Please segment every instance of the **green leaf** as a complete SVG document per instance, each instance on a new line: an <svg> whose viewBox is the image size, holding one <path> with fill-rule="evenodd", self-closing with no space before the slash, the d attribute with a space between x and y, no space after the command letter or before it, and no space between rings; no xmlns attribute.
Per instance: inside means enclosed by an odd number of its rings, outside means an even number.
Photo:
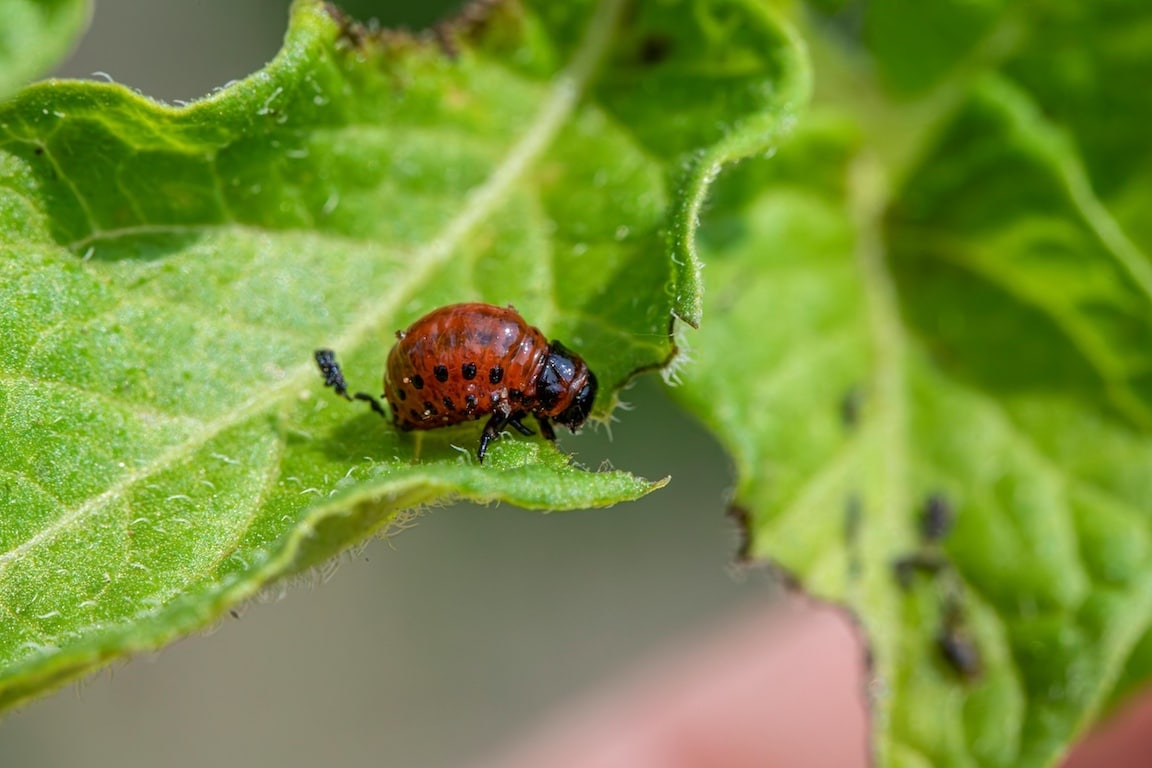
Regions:
<svg viewBox="0 0 1152 768"><path fill-rule="evenodd" d="M476 424L412 436L327 393L310 359L313 348L334 347L354 388L377 387L392 334L435 306L468 299L515 305L527 319L583 354L601 381L596 415L606 418L621 384L672 357L671 318L694 300L696 265L679 258L666 233L693 231L683 219L711 177L688 169L768 147L805 97L806 64L797 42L758 7L740 2L498 4L446 27L440 40L371 33L320 2L297 2L284 49L265 70L184 109L159 105L112 84L55 82L29 88L0 108L0 434L0 612L0 705L9 706L117 656L153 647L206 624L271 581L319 563L395 521L403 511L452 499L500 500L535 509L573 509L630 500L661 486L618 471L589 472L548 443L516 436L494 443L483 466L475 463Z"/></svg>
<svg viewBox="0 0 1152 768"><path fill-rule="evenodd" d="M772 560L794 575L805 590L848 607L860 622L870 645L872 706L878 764L901 766L1050 766L1110 700L1148 673L1152 604L1152 269L1147 213L1152 196L1141 114L1152 63L1152 13L1134 4L1052 4L954 30L957 45L928 51L937 38L844 48L841 28L813 29L819 107L773 160L751 160L719 181L699 238L708 281L702 330L689 338L695 362L673 393L715 430L737 461L736 506L749 527L748 558ZM934 496L955 512L955 526L942 541L924 535L921 519ZM946 4L928 4L888 23L910 37L917 15L942 13ZM902 51L905 88L893 97L891 68ZM1030 30L1004 43L1005 28Z"/></svg>
<svg viewBox="0 0 1152 768"><path fill-rule="evenodd" d="M50 69L68 52L87 24L91 11L90 4L84 0L0 0L0 19L4 20L0 27L0 99L8 96L34 77Z"/></svg>
<svg viewBox="0 0 1152 768"><path fill-rule="evenodd" d="M980 57L982 48L994 48L1013 33L1012 3L1007 0L940 0L924 3L907 0L879 0L869 4L865 12L864 35L884 84L901 95L921 94L949 78L972 57Z"/></svg>

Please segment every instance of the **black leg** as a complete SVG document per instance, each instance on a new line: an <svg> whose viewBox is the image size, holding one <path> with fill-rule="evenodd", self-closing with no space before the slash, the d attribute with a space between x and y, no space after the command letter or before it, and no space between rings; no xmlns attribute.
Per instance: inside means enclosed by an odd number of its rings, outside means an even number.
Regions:
<svg viewBox="0 0 1152 768"><path fill-rule="evenodd" d="M494 412L483 430L477 454L479 462L482 464L489 445L508 422L511 416L511 410L506 402L501 402L496 407Z"/></svg>
<svg viewBox="0 0 1152 768"><path fill-rule="evenodd" d="M332 387L337 394L350 401L359 400L367 402L373 410L385 419L390 417L377 399L368 393L360 392L350 395L341 369L336 361L334 351L326 349L315 350L314 356L324 378L326 386Z"/></svg>
<svg viewBox="0 0 1152 768"><path fill-rule="evenodd" d="M555 443L556 435L547 417L537 415L536 417L540 428L541 435L546 439Z"/></svg>
<svg viewBox="0 0 1152 768"><path fill-rule="evenodd" d="M520 434L528 436L535 434L533 430L522 424L521 420L526 415L522 412L518 412L516 415L508 420L508 424L518 431Z"/></svg>
<svg viewBox="0 0 1152 768"><path fill-rule="evenodd" d="M359 392L352 396L354 399L368 402L372 410L378 414L383 418L388 419L389 415L382 406L380 402L373 396L367 393Z"/></svg>

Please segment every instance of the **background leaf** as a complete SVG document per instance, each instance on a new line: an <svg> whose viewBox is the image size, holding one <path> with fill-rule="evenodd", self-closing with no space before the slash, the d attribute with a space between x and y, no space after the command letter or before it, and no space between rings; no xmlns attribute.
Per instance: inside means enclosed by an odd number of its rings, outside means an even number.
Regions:
<svg viewBox="0 0 1152 768"><path fill-rule="evenodd" d="M0 17L5 21L0 27L0 98L6 97L33 78L49 69L67 53L87 24L91 11L90 4L84 0L0 0Z"/></svg>
<svg viewBox="0 0 1152 768"><path fill-rule="evenodd" d="M693 3L689 15L645 5L632 12L614 0L600 4L499 5L490 18L448 26L440 43L393 34L373 35L315 2L298 3L284 50L266 70L185 109L166 108L110 84L54 83L27 89L0 111L0 339L1 479L5 501L22 512L0 524L0 604L8 617L0 636L0 703L11 704L120 654L155 646L208 622L273 579L317 563L384 526L400 511L444 499L506 500L526 507L564 509L610 504L649 492L655 485L623 473L583 471L546 443L500 440L482 469L468 457L478 433L471 427L426 434L414 464L415 441L323 392L309 355L317 345L337 348L352 382L377 382L391 333L435 306L466 299L515 304L526 317L584 354L603 383L599 414L607 414L615 387L672 355L669 327L676 295L693 288L692 264L677 266L667 255L664 233L708 177L682 175L683 159L733 136L760 111L782 116L782 93L798 108L805 64L794 42L766 15L740 3ZM666 68L691 86L680 96L639 86ZM708 94L708 113L692 114L693 93ZM743 150L768 148L768 135L743 139ZM716 30L742 30L738 45ZM638 84L627 100L618 83Z"/></svg>
<svg viewBox="0 0 1152 768"><path fill-rule="evenodd" d="M701 333L691 339L695 361L676 396L704 418L737 459L737 507L749 526L748 557L773 560L795 575L806 590L851 607L870 641L871 693L880 765L1050 766L1121 685L1128 691L1148 669L1146 653L1126 661L1149 626L1152 575L1148 565L1152 446L1152 269L1146 249L1147 143L1137 139L1147 101L1135 83L1152 75L1148 12L1131 4L914 4L849 4L808 34L817 53L817 113L772 161L756 160L721 179L700 236L708 280ZM945 500L957 519L941 542L924 535L922 518L933 495Z"/></svg>
<svg viewBox="0 0 1152 768"><path fill-rule="evenodd" d="M652 487L621 473L584 473L539 441L502 440L484 473L455 451L475 442L472 430L427 435L415 465L412 443L322 393L306 358L315 345L337 346L355 383L376 380L388 332L437 304L468 298L515 303L532 321L586 353L609 390L670 358L669 317L702 324L678 396L722 438L740 468L736 503L749 522L748 557L776 559L812 593L850 606L870 638L877 754L882 765L1048 765L1101 709L1146 680L1152 657L1149 624L1150 303L1148 150L1143 92L1152 68L1148 12L1137 3L825 1L804 31L817 60L817 109L780 148L809 89L800 41L753 3L504 5L486 24L457 23L442 42L370 33L302 4L284 53L265 71L186 110L167 110L111 86L66 84L30 88L0 113L2 314L0 478L20 516L5 518L0 599L8 610L4 701L21 699L111 656L154 646L204 623L272 578L311 566L389 522L398 510L447 498L507 499L530 507L563 508L628 499ZM957 515L946 538L926 537L922 519L933 497ZM722 163L753 154L710 198L704 196ZM710 287L702 300L700 255Z"/></svg>

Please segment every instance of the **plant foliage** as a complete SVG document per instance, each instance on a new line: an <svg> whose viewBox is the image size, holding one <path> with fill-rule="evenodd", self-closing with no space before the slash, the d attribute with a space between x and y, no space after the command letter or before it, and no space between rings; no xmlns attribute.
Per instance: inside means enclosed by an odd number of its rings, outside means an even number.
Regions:
<svg viewBox="0 0 1152 768"><path fill-rule="evenodd" d="M748 523L748 557L771 559L792 573L807 591L851 608L870 643L874 742L882 766L1050 766L1101 707L1137 683L1145 662L1152 593L1149 553L1152 504L1152 241L1143 211L1152 203L1152 168L1139 117L1149 103L1137 84L1152 75L1152 12L1133 3L912 3L884 0L806 16L816 67L817 100L773 160L757 159L721 177L699 238L709 286L681 401L710 424L737 460L737 506Z"/></svg>
<svg viewBox="0 0 1152 768"><path fill-rule="evenodd" d="M764 5L748 0L508 2L475 6L426 37L369 30L316 0L298 1L281 55L256 75L181 109L158 104L114 84L47 81L0 102L0 537L0 704L11 705L127 652L154 647L205 624L272 581L325 560L419 506L455 499L501 500L536 509L569 509L627 501L660 486L619 471L592 471L540 439L499 440L483 468L469 457L477 429L468 426L412 438L326 394L309 358L315 346L336 348L352 381L378 380L391 333L435 306L467 299L514 305L537 326L581 352L601 379L600 418L632 375L677 360L674 396L712 428L737 461L736 507L748 530L745 557L775 561L812 594L845 605L860 619L870 646L875 748L881 766L1050 766L1091 718L1152 671L1152 529L1152 227L1152 147L1143 124L1152 72L1152 11L1137 3L857 0ZM2 0L17 25L0 32L1 96L60 56L85 7ZM677 355L674 339L688 342L692 363Z"/></svg>
<svg viewBox="0 0 1152 768"><path fill-rule="evenodd" d="M439 38L370 31L328 5L306 0L295 4L284 49L264 70L189 106L174 109L109 83L50 81L27 88L0 106L0 489L6 513L0 524L0 705L10 705L119 655L152 647L206 624L276 579L325 561L416 507L462 498L542 509L577 509L631 500L660 486L619 471L591 471L539 438L498 440L482 467L473 458L479 424L412 436L326 393L310 356L316 347L336 348L352 381L379 381L392 334L436 306L469 299L516 306L529 320L582 353L602 381L597 414L607 415L617 389L639 370L659 366L674 353L669 326L696 299L698 276L685 233L679 257L666 245L717 166L735 152L768 147L774 127L803 102L806 72L798 47L768 15L740 4L699 4L689 16L609 2L480 6L440 30Z"/></svg>

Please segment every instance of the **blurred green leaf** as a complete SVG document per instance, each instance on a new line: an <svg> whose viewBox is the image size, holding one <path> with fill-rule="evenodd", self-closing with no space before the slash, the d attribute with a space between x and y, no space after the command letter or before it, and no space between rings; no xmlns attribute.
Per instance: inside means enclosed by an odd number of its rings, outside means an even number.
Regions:
<svg viewBox="0 0 1152 768"><path fill-rule="evenodd" d="M402 511L452 499L502 500L534 509L573 509L631 500L659 486L618 471L588 472L548 443L518 437L497 441L482 468L473 459L479 424L413 436L326 393L310 359L314 347L336 348L354 388L377 387L392 334L435 306L468 299L515 305L527 319L580 352L600 377L599 416L609 413L616 390L639 370L661 365L675 352L669 334L673 314L691 317L699 282L690 239L704 188L724 160L768 149L806 97L806 65L798 43L758 7L740 2L626 3L495 4L443 28L438 39L371 33L320 2L298 2L283 51L265 70L184 109L158 105L113 84L54 82L27 89L0 109L0 502L0 706L13 704L122 654L153 647L206 624L271 581L325 560L393 522Z"/></svg>
<svg viewBox="0 0 1152 768"><path fill-rule="evenodd" d="M1149 628L1152 611L1152 283L1147 216L1152 197L1143 128L1152 58L1152 9L1130 3L1032 5L966 26L947 14L995 12L994 4L887 4L870 5L889 36L846 45L844 24L810 29L818 57L816 114L773 159L751 160L719 181L699 238L707 275L702 331L689 337L694 360L674 394L712 426L736 458L739 476L735 504L748 522L748 557L778 562L808 591L851 608L870 642L872 706L879 764L903 766L1044 766L1053 764L1120 687L1131 691L1152 652L1127 660ZM956 515L951 532L940 540L924 536L923 517L933 496Z"/></svg>
<svg viewBox="0 0 1152 768"><path fill-rule="evenodd" d="M0 0L0 69L0 99L8 96L30 80L55 66L71 48L86 26L91 12L90 3L85 0Z"/></svg>
<svg viewBox="0 0 1152 768"><path fill-rule="evenodd" d="M893 91L903 96L922 93L950 77L972 57L980 57L982 46L991 47L1013 31L1013 3L1009 0L939 0L927 3L910 0L877 0L867 4L863 32L869 50L874 56L880 78Z"/></svg>

